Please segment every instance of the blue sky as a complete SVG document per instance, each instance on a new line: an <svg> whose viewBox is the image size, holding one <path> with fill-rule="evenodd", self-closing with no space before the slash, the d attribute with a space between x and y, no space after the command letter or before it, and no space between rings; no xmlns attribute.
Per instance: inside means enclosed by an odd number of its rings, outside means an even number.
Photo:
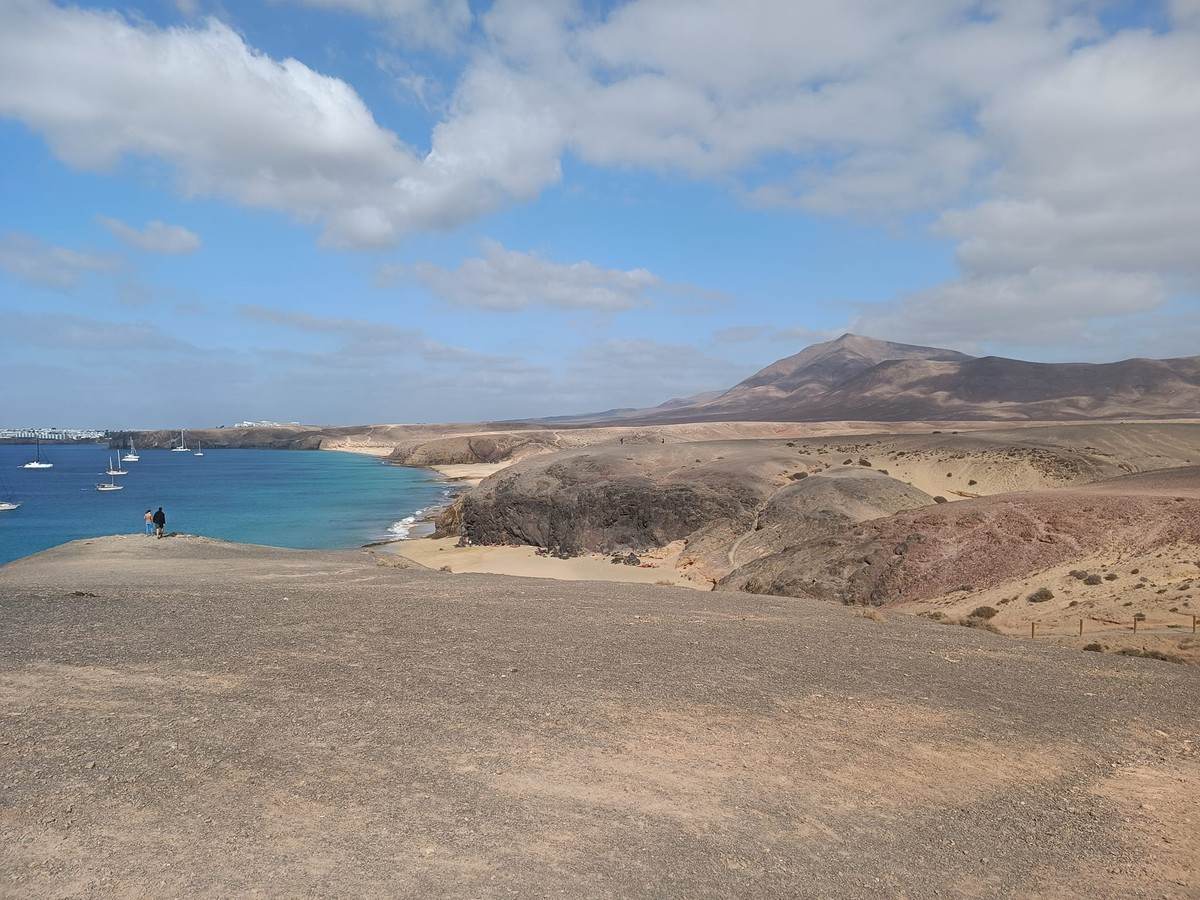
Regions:
<svg viewBox="0 0 1200 900"><path fill-rule="evenodd" d="M476 420L642 405L731 384L775 359L847 330L883 338L1045 360L1195 355L1200 244L1200 3L990 2L809 3L636 0L618 4L370 0L90 3L13 0L0 9L0 272L0 421L111 426L204 425L253 417L335 423Z"/></svg>

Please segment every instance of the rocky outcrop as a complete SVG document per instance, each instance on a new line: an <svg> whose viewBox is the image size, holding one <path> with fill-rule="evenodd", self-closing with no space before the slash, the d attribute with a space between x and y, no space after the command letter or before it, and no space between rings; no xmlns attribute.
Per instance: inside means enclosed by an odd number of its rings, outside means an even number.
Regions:
<svg viewBox="0 0 1200 900"><path fill-rule="evenodd" d="M503 462L545 452L557 446L556 434L551 431L531 431L527 432L503 432L467 435L457 435L424 440L412 440L400 443L387 459L397 464L412 466L424 466Z"/></svg>
<svg viewBox="0 0 1200 900"><path fill-rule="evenodd" d="M753 473L741 472L732 460L710 460L684 465L684 457L696 448L660 447L619 451L574 451L528 460L495 474L462 499L462 532L475 544L530 544L565 553L637 549L665 545L719 519L748 526L772 487Z"/></svg>

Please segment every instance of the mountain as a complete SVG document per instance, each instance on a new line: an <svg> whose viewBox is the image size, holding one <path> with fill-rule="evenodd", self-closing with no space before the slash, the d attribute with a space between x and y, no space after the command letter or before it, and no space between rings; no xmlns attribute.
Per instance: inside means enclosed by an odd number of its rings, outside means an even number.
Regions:
<svg viewBox="0 0 1200 900"><path fill-rule="evenodd" d="M973 357L956 351L882 341L847 333L834 340L814 345L772 364L724 392L671 401L654 408L622 412L608 420L644 424L692 421L821 421L851 419L888 421L928 419L1004 419L1155 418L1200 416L1200 356L1159 360L1133 359L1104 364L1066 363L1037 363L998 357ZM579 421L601 421L603 417L579 417Z"/></svg>

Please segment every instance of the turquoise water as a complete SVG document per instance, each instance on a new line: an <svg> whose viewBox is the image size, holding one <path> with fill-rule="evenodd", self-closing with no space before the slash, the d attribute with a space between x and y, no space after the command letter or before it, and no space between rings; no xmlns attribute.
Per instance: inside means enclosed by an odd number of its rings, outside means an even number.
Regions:
<svg viewBox="0 0 1200 900"><path fill-rule="evenodd" d="M419 510L444 501L448 487L424 470L383 465L378 459L343 453L312 451L206 449L203 457L163 450L140 451L141 462L121 464L130 474L115 478L125 489L107 493L96 491L111 452L101 445L43 445L43 458L55 463L51 470L24 470L21 465L34 457L32 445L0 445L0 500L15 499L22 504L16 511L0 511L0 564L74 539L143 530L143 511L163 505L169 530L238 541L294 548L349 548L402 535L407 528L403 520Z"/></svg>

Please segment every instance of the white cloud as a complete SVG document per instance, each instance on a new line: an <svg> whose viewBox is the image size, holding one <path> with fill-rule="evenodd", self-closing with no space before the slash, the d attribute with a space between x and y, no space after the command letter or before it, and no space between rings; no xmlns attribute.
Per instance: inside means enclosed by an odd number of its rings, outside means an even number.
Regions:
<svg viewBox="0 0 1200 900"><path fill-rule="evenodd" d="M49 244L34 237L19 233L8 233L0 237L0 268L28 283L60 290L70 290L76 287L87 273L110 271L116 268L117 262L109 257L83 252Z"/></svg>
<svg viewBox="0 0 1200 900"><path fill-rule="evenodd" d="M1162 280L1153 274L1100 272L1086 268L1069 269L1037 267L1023 273L969 276L901 298L898 302L867 310L850 326L856 332L927 344L957 346L983 341L1032 346L1072 345L1087 330L1092 320L1149 313L1161 306L1167 296Z"/></svg>
<svg viewBox="0 0 1200 900"><path fill-rule="evenodd" d="M293 59L277 61L250 48L237 33L213 18L202 26L161 29L111 13L59 7L43 0L14 0L0 7L0 115L17 118L45 136L57 156L76 168L104 171L128 156L163 160L173 166L184 194L225 197L250 206L284 211L300 220L322 224L326 242L344 246L385 246L411 230L449 227L495 207L510 197L528 197L558 172L556 159L547 164L530 147L534 134L488 134L486 117L465 134L453 123L444 123L434 135L432 152L424 160L376 122L359 96L344 81L324 76ZM532 170L526 160L539 157Z"/></svg>
<svg viewBox="0 0 1200 900"><path fill-rule="evenodd" d="M412 274L439 298L456 305L503 311L519 310L539 306L578 310L611 311L626 310L649 302L648 292L663 285L661 279L644 269L621 270L605 269L587 261L564 264L552 262L535 254L511 250L492 240L483 243L483 256L465 260L455 269L447 269L428 263L419 263L411 268Z"/></svg>
<svg viewBox="0 0 1200 900"><path fill-rule="evenodd" d="M117 237L128 245L147 252L176 255L192 253L201 247L201 241L198 235L183 226L168 224L158 220L150 221L143 229L139 230L115 218L99 216L98 221Z"/></svg>
<svg viewBox="0 0 1200 900"><path fill-rule="evenodd" d="M1013 271L1040 265L1085 265L1101 269L1171 273L1200 278L1200 143L1200 33L1186 31L1163 35L1140 32L1119 35L1094 46L1081 48L1058 64L1025 77L989 104L980 117L989 141L1005 151L995 182L995 196L972 208L946 213L941 229L959 241L959 260L971 271Z"/></svg>
<svg viewBox="0 0 1200 900"><path fill-rule="evenodd" d="M343 11L380 20L388 24L394 37L403 44L414 46L426 46L445 51L454 48L471 24L472 16L467 0L275 0L275 2L290 2L316 8Z"/></svg>
<svg viewBox="0 0 1200 900"><path fill-rule="evenodd" d="M755 202L833 215L898 217L913 211L937 215L939 233L955 241L963 274L951 284L903 299L873 320L897 326L931 308L977 309L996 335L1007 332L994 311L1063 302L1062 322L1089 321L1074 286L1096 285L1096 316L1141 315L1153 299L1195 291L1200 279L1200 153L1200 20L1196 0L1168 0L1174 31L1104 33L1093 0L846 0L835 4L789 0L632 0L609 10L574 0L546 3L499 0L474 24L465 5L418 0L292 0L411 25L412 39L437 42L423 32L478 36L423 155L380 126L352 87L293 60L272 60L215 19L191 28L158 29L142 21L35 0L11 0L0 8L0 115L15 117L45 136L58 156L77 168L105 168L131 156L168 162L186 194L219 196L319 224L329 245L388 246L410 232L450 228L515 201L529 200L562 177L561 161L568 153L597 166L648 168L719 180ZM601 283L597 293L527 289L520 273L539 261L517 253L510 271L485 255L454 272L430 268L417 273L451 300L503 308L593 296L588 308L629 305L630 291Z"/></svg>

